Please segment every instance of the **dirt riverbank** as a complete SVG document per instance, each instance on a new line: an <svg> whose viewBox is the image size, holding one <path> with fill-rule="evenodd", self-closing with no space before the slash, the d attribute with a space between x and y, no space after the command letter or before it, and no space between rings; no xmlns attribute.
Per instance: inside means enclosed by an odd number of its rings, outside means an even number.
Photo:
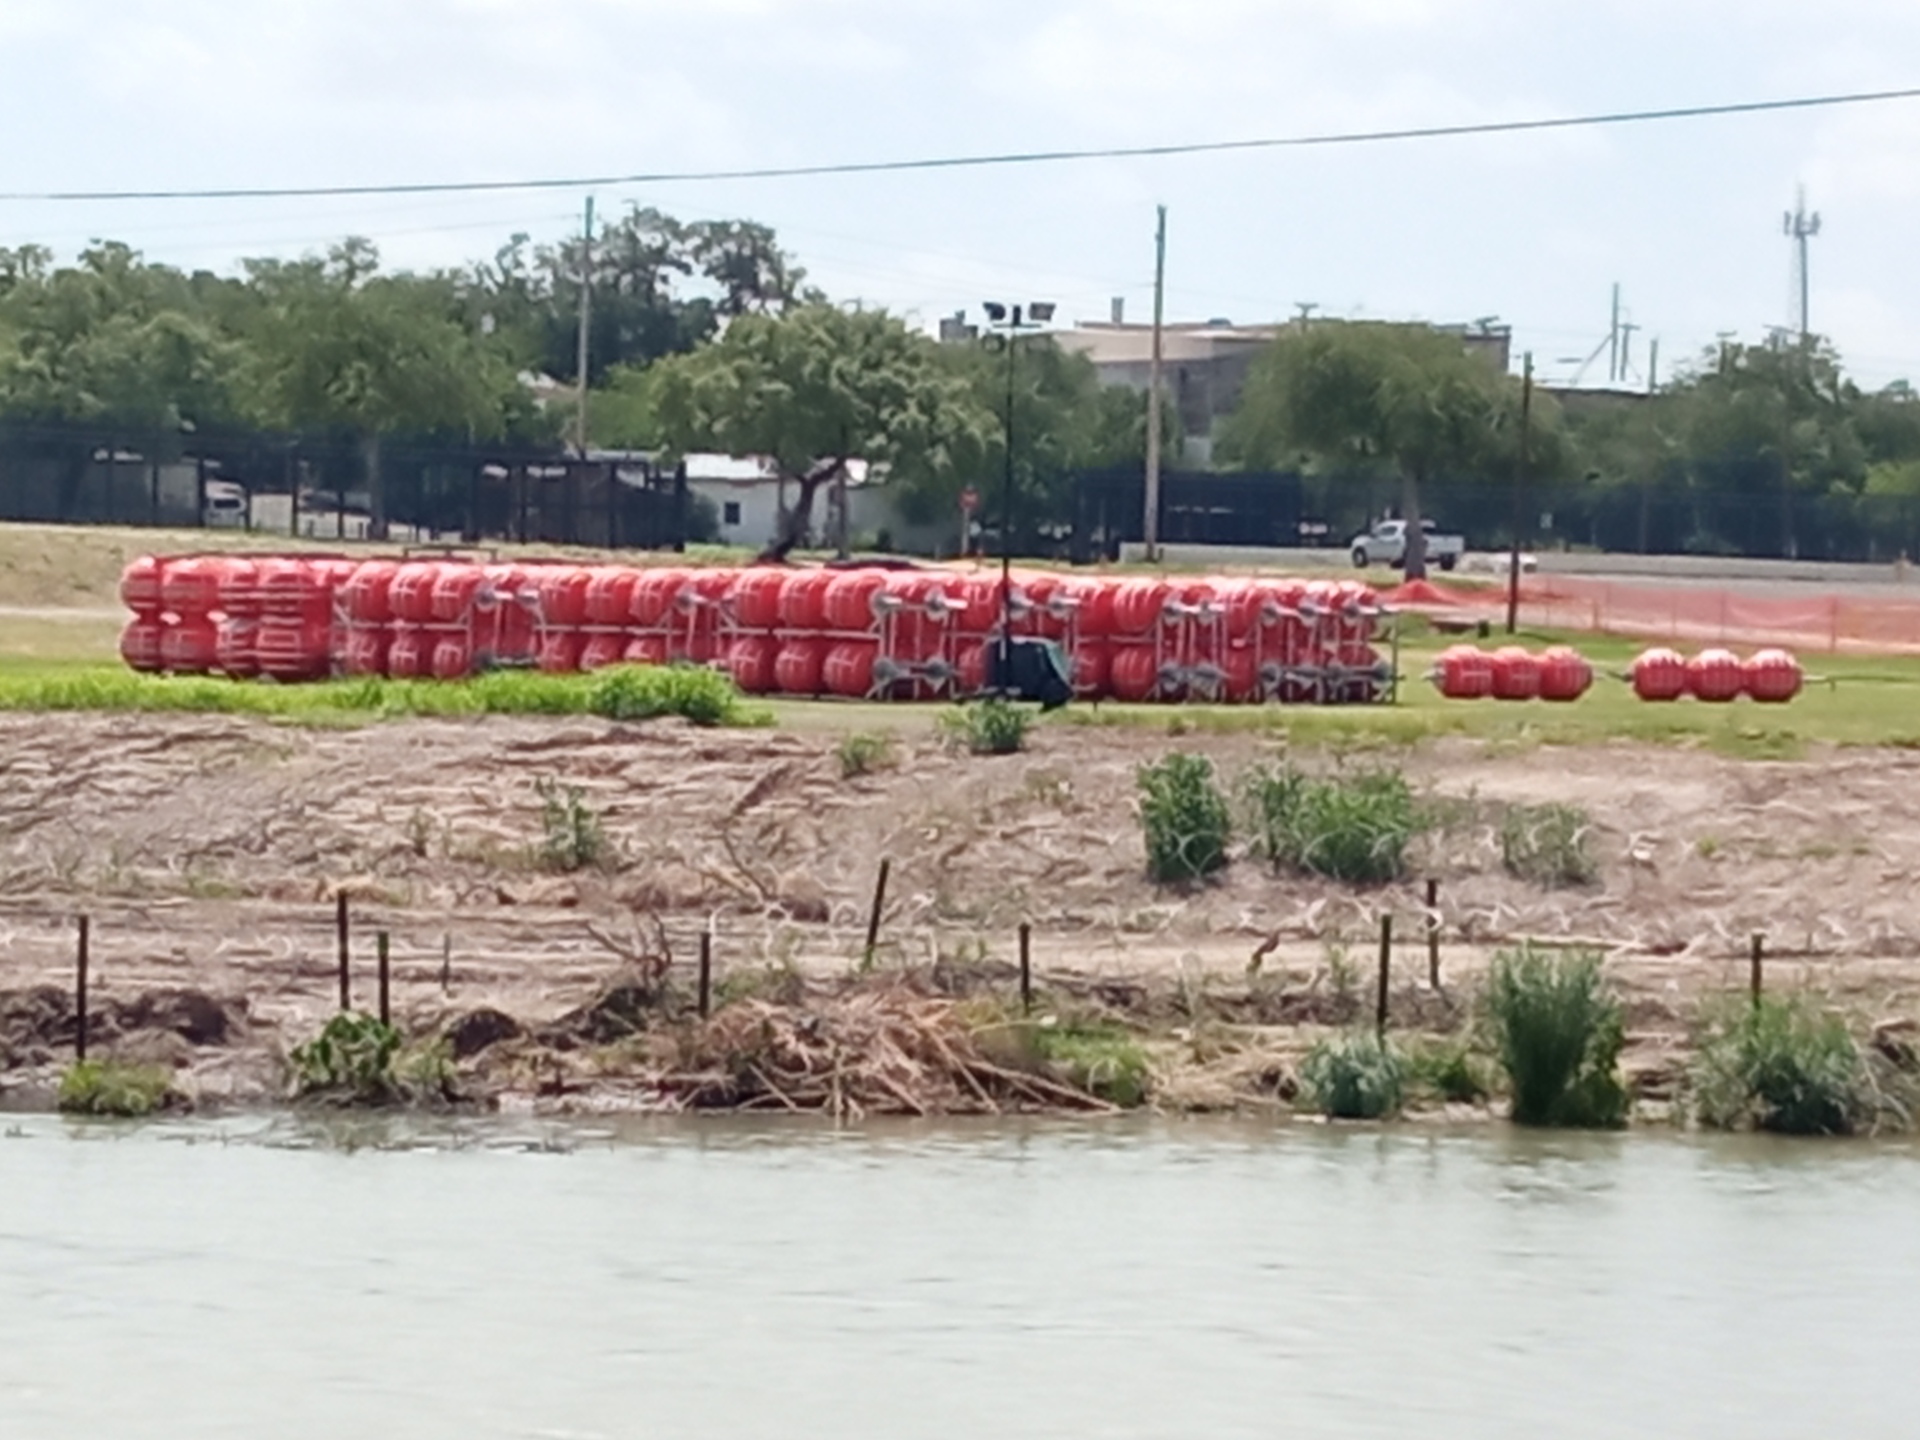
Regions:
<svg viewBox="0 0 1920 1440"><path fill-rule="evenodd" d="M412 1035L450 1034L468 1092L497 1103L555 1108L721 1103L683 1080L720 1068L745 1042L685 1018L702 930L713 934L718 1026L790 1027L831 1102L837 1061L859 1048L852 1036L908 1046L909 1009L942 1037L983 1032L1004 1020L1016 996L1016 930L1030 923L1040 1013L1069 1026L1123 1025L1140 1033L1163 1104L1274 1103L1288 1091L1288 1065L1326 1027L1369 1013L1379 914L1393 915L1393 1023L1442 1030L1465 1024L1477 979L1497 948L1528 937L1593 944L1628 1002L1630 1073L1656 1098L1671 1085L1697 1004L1746 983L1749 935L1767 936L1769 986L1812 985L1867 1025L1920 1010L1920 758L1903 751L1839 750L1792 762L1728 761L1690 750L1622 746L1497 751L1470 741L1344 762L1402 765L1436 818L1403 885L1363 889L1274 874L1250 857L1213 884L1174 890L1149 883L1133 805L1134 768L1172 749L1206 752L1228 779L1279 752L1271 738L1044 725L1026 754L997 760L955 755L919 734L894 740L891 765L843 778L835 736L502 719L297 729L226 717L0 716L0 1095L44 1097L72 1041L73 916L91 916L96 1040L176 1068L179 1089L202 1102L252 1103L283 1094L285 1051L312 1036L337 1004L332 896L351 897L356 1001L372 1005L374 932L388 931L393 955L395 1016ZM1600 877L1595 885L1552 891L1512 877L1502 866L1498 835L1503 806L1562 800L1588 813ZM911 1053L912 1070L945 1076L927 1092L931 1108L1035 1108L1071 1068L987 1042L981 1069ZM576 873L555 873L543 860L542 783L574 788L605 835L607 861ZM1438 879L1443 989L1427 984L1424 880ZM872 973L856 984L880 860L892 863ZM842 1100L885 1109L886 1086L840 1066Z"/></svg>

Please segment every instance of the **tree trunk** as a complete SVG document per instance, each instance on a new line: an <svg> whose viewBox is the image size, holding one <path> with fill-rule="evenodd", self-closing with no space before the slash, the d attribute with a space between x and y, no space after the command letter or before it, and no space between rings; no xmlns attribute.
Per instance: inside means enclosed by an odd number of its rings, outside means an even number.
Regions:
<svg viewBox="0 0 1920 1440"><path fill-rule="evenodd" d="M758 560L766 562L784 561L804 540L811 523L811 514L815 495L821 487L839 476L846 464L845 457L833 457L816 462L804 475L793 477L797 486L797 497L792 507L783 513L777 538L760 552Z"/></svg>
<svg viewBox="0 0 1920 1440"><path fill-rule="evenodd" d="M369 431L363 437L362 450L369 509L369 538L379 540L387 539L387 518L381 460L381 442L377 432Z"/></svg>
<svg viewBox="0 0 1920 1440"><path fill-rule="evenodd" d="M1424 579L1427 575L1425 538L1420 507L1420 478L1413 470L1403 471L1402 486L1402 516L1406 525L1406 537L1404 553L1404 576L1407 580Z"/></svg>

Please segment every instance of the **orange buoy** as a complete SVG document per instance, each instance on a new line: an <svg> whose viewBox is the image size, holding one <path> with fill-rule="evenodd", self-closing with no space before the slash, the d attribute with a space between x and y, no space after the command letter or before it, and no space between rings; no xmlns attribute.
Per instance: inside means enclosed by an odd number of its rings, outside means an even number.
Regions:
<svg viewBox="0 0 1920 1440"><path fill-rule="evenodd" d="M1434 683L1442 696L1451 699L1478 699L1493 695L1494 676L1490 657L1476 646L1460 644L1448 647L1437 658L1433 675Z"/></svg>
<svg viewBox="0 0 1920 1440"><path fill-rule="evenodd" d="M1502 700L1525 700L1537 698L1540 692L1540 674L1538 660L1521 646L1505 646L1495 651L1490 658L1493 678L1493 697Z"/></svg>
<svg viewBox="0 0 1920 1440"><path fill-rule="evenodd" d="M1739 658L1729 650L1716 647L1703 650L1686 662L1685 672L1687 690L1703 703L1728 703L1744 691L1745 673Z"/></svg>
<svg viewBox="0 0 1920 1440"><path fill-rule="evenodd" d="M1665 647L1654 647L1642 652L1631 665L1630 678L1635 694L1644 701L1666 702L1678 699L1688 689L1687 662L1677 652Z"/></svg>
<svg viewBox="0 0 1920 1440"><path fill-rule="evenodd" d="M1802 689L1804 676L1800 663L1791 652L1777 648L1767 648L1757 652L1744 662L1744 689L1753 700L1760 703L1784 703L1793 699Z"/></svg>
<svg viewBox="0 0 1920 1440"><path fill-rule="evenodd" d="M774 672L775 685L782 693L811 695L820 693L823 687L823 670L827 648L825 641L809 635L784 639L776 654Z"/></svg>
<svg viewBox="0 0 1920 1440"><path fill-rule="evenodd" d="M1578 651L1566 646L1550 646L1539 657L1539 695L1544 701L1569 702L1577 700L1586 693L1593 680L1592 666Z"/></svg>

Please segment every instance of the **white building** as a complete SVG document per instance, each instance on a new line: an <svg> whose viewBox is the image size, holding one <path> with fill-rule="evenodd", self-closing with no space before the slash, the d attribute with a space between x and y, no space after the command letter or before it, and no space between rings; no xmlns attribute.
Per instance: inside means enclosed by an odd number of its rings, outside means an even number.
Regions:
<svg viewBox="0 0 1920 1440"><path fill-rule="evenodd" d="M759 548L777 539L783 514L799 498L796 483L783 479L773 462L765 458L695 453L685 457L688 491L713 506L721 543ZM959 545L959 515L949 525L914 526L900 516L892 494L865 459L849 460L845 484L827 483L815 492L807 545L832 545L841 528L836 508L844 495L847 541L854 548L869 548L884 541L886 548L939 555L956 553Z"/></svg>

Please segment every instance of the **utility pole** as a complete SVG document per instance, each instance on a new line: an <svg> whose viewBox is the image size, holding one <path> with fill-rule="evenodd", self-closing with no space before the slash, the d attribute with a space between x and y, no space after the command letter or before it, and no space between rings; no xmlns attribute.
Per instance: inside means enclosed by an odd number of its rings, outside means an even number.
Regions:
<svg viewBox="0 0 1920 1440"><path fill-rule="evenodd" d="M1157 206L1155 279L1149 374L1143 534L1146 557L1151 562L1159 560L1159 530L1161 447L1161 384L1167 206Z"/></svg>
<svg viewBox="0 0 1920 1440"><path fill-rule="evenodd" d="M1658 381L1659 336L1651 337L1647 382L1647 390L1649 394L1657 393Z"/></svg>
<svg viewBox="0 0 1920 1440"><path fill-rule="evenodd" d="M1809 216L1805 204L1805 191L1803 186L1797 189L1795 209L1783 215L1783 231L1795 244L1794 280L1797 297L1797 332L1802 349L1806 346L1810 334L1809 311L1809 260L1808 241L1820 233L1821 218L1817 211Z"/></svg>
<svg viewBox="0 0 1920 1440"><path fill-rule="evenodd" d="M577 408L575 428L575 441L578 454L584 459L587 449L588 431L589 351L591 312L591 290L594 201L591 195L586 198L579 281L580 293L577 350Z"/></svg>
<svg viewBox="0 0 1920 1440"><path fill-rule="evenodd" d="M1295 302L1295 307L1298 312L1298 322L1303 329L1308 327L1312 312L1320 307L1318 302Z"/></svg>
<svg viewBox="0 0 1920 1440"><path fill-rule="evenodd" d="M1630 353L1632 333L1642 327L1635 323L1623 321L1620 326L1621 337L1620 356L1620 382L1624 385L1628 380L1631 366Z"/></svg>
<svg viewBox="0 0 1920 1440"><path fill-rule="evenodd" d="M1530 458L1530 418L1533 383L1533 358L1530 351L1525 353L1523 363L1523 384L1519 451L1515 485L1511 548L1509 562L1507 618L1506 627L1508 635L1516 633L1519 598L1519 584L1521 565L1521 536L1526 505L1526 490Z"/></svg>
<svg viewBox="0 0 1920 1440"><path fill-rule="evenodd" d="M1609 358L1609 384L1616 384L1620 378L1619 357L1620 321L1620 285L1616 281L1612 287L1611 317L1608 346Z"/></svg>

